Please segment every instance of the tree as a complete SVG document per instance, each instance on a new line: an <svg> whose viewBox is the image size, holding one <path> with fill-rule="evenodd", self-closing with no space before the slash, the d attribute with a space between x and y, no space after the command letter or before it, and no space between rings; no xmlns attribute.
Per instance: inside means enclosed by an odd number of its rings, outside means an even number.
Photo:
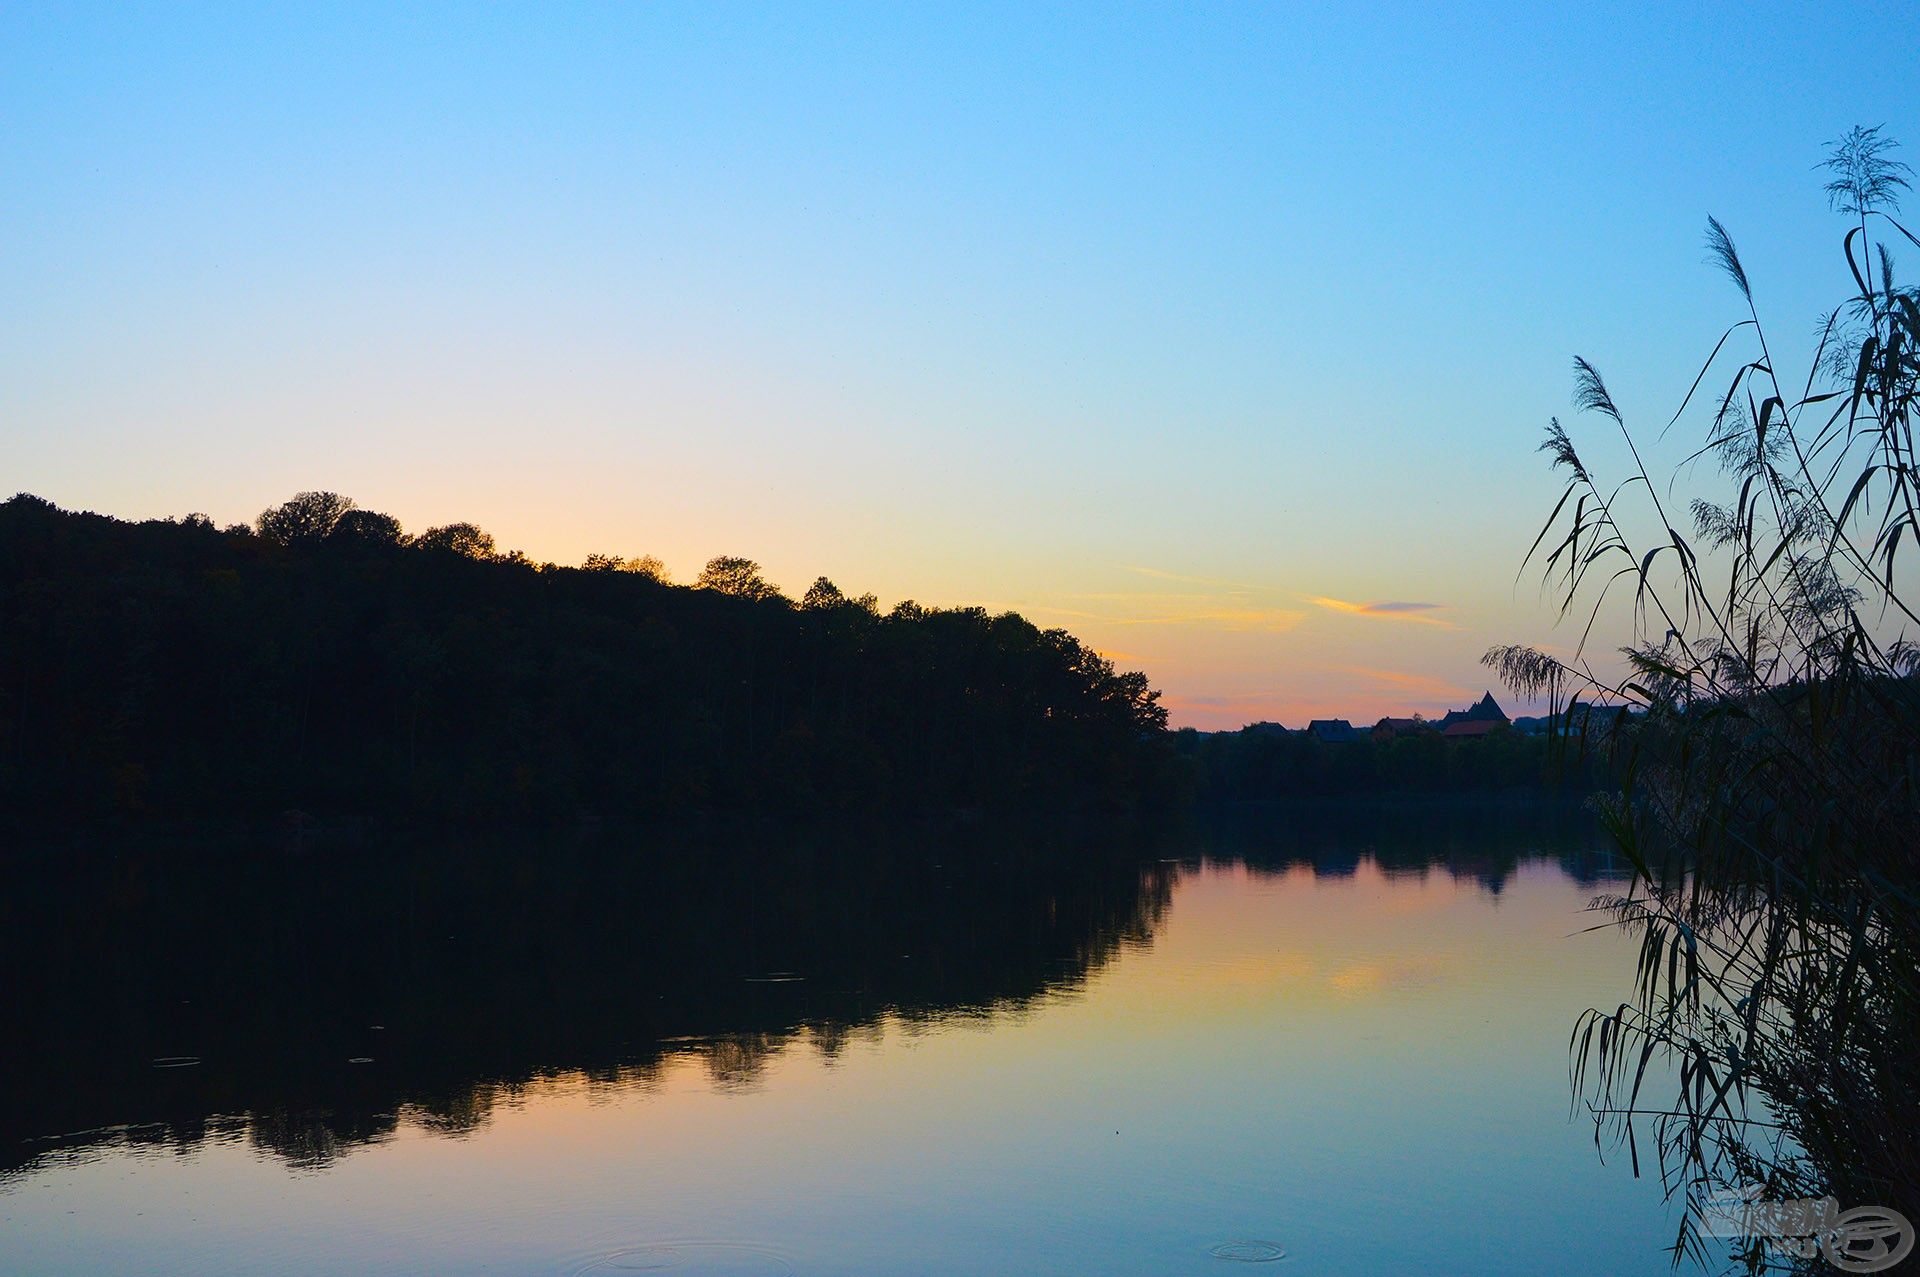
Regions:
<svg viewBox="0 0 1920 1277"><path fill-rule="evenodd" d="M810 586L803 597L801 604L802 608L808 610L819 610L837 607L847 602L846 597L828 578L821 576Z"/></svg>
<svg viewBox="0 0 1920 1277"><path fill-rule="evenodd" d="M624 570L664 584L670 582L670 574L662 560L652 555L644 555L627 561Z"/></svg>
<svg viewBox="0 0 1920 1277"><path fill-rule="evenodd" d="M255 526L263 538L285 545L316 542L328 536L345 514L356 507L351 499L329 491L309 491L297 494L287 502L262 512L257 518Z"/></svg>
<svg viewBox="0 0 1920 1277"><path fill-rule="evenodd" d="M495 557L495 544L492 535L470 522L457 522L430 528L416 539L415 544L420 548L451 553L472 559L487 560Z"/></svg>
<svg viewBox="0 0 1920 1277"><path fill-rule="evenodd" d="M705 565L696 582L697 587L737 597L759 600L779 598L779 589L765 580L757 563L744 557L719 556L712 559Z"/></svg>
<svg viewBox="0 0 1920 1277"><path fill-rule="evenodd" d="M368 545L397 546L405 541L401 525L394 517L378 512L356 508L347 511L336 521L329 534L331 539Z"/></svg>
<svg viewBox="0 0 1920 1277"><path fill-rule="evenodd" d="M587 556L582 565L582 570L593 572L622 572L643 576L662 583L669 581L669 575L663 562L655 556L647 555L629 559L620 556L595 553Z"/></svg>

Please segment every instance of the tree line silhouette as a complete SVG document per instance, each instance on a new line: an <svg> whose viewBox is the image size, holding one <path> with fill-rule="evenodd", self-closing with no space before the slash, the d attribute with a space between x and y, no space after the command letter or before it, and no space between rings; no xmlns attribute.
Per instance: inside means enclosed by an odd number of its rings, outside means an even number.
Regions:
<svg viewBox="0 0 1920 1277"><path fill-rule="evenodd" d="M1392 794L1486 794L1507 791L1554 791L1583 795L1612 782L1613 768L1605 752L1577 754L1562 741L1505 729L1467 740L1445 740L1436 732L1424 732L1391 739L1323 742L1303 732L1281 732L1256 724L1237 732L1198 733L1188 728L1171 734L1172 746L1192 793L1208 803L1258 802L1285 799Z"/></svg>
<svg viewBox="0 0 1920 1277"><path fill-rule="evenodd" d="M1062 630L1041 628L1015 614L850 598L822 577L796 602L783 596L748 558L716 557L691 587L671 584L658 560L595 555L580 569L533 562L466 522L407 536L395 518L313 491L224 530L202 515L137 523L66 510L24 494L0 505L0 811L31 818L381 815L549 821L709 809L801 811L977 808L1042 803L1128 806L1176 792L1159 697L1141 673L1124 672Z"/></svg>

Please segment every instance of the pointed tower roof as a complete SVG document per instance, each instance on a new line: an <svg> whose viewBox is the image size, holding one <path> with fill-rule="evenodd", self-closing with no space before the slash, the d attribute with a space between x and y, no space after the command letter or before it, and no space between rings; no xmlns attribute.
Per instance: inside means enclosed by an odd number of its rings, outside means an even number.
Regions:
<svg viewBox="0 0 1920 1277"><path fill-rule="evenodd" d="M1489 690L1483 696L1467 713L1468 719L1476 721L1492 721L1505 722L1510 721L1493 697Z"/></svg>

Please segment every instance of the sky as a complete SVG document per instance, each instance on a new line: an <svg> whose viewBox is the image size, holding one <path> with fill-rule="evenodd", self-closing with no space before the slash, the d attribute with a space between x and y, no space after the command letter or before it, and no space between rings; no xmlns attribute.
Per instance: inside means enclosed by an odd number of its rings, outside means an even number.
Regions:
<svg viewBox="0 0 1920 1277"><path fill-rule="evenodd" d="M1149 674L1178 726L1440 712L1493 684L1477 659L1489 645L1523 640L1570 652L1580 635L1520 563L1561 489L1535 447L1550 416L1570 417L1571 357L1591 358L1634 425L1658 434L1741 300L1702 259L1709 212L1734 234L1783 365L1805 367L1818 315L1849 287L1817 163L1848 126L1882 124L1920 150L1920 10L1908 4L1772 6L1019 5L6 6L0 22L0 488L132 519L200 512L235 523L302 489L335 489L416 529L464 518L541 561L655 554L683 581L715 554L748 555L793 595L824 574L852 594L1021 611ZM1685 423L1648 459L1657 468L1690 452L1705 423ZM1591 416L1569 424L1604 465L1612 443ZM1595 648L1625 640L1624 621L1603 621Z"/></svg>

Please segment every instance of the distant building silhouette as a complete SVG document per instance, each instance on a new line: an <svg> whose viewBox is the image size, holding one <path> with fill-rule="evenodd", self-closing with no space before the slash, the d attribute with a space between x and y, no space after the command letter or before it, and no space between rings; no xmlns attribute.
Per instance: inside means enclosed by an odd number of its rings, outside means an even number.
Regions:
<svg viewBox="0 0 1920 1277"><path fill-rule="evenodd" d="M1485 721L1505 724L1511 721L1494 699L1490 692L1486 692L1481 700L1468 709L1449 711L1440 721L1439 725L1443 733L1446 728L1463 721Z"/></svg>
<svg viewBox="0 0 1920 1277"><path fill-rule="evenodd" d="M1387 740L1437 731L1435 724L1417 716L1413 717L1383 717L1372 728L1371 735L1373 740Z"/></svg>
<svg viewBox="0 0 1920 1277"><path fill-rule="evenodd" d="M1477 737L1510 726L1510 720L1494 699L1490 692L1486 692L1481 700L1467 710L1451 711L1441 719L1439 727L1442 736L1452 739Z"/></svg>
<svg viewBox="0 0 1920 1277"><path fill-rule="evenodd" d="M1450 711L1441 719L1429 720L1417 715L1409 717L1388 716L1380 718L1371 728L1355 728L1348 719L1313 719L1300 732L1291 732L1276 722L1264 721L1246 725L1238 734L1250 736L1303 736L1320 743L1336 744L1366 741L1384 742L1432 733L1450 739L1474 738L1512 727L1510 719L1488 691L1468 709Z"/></svg>

